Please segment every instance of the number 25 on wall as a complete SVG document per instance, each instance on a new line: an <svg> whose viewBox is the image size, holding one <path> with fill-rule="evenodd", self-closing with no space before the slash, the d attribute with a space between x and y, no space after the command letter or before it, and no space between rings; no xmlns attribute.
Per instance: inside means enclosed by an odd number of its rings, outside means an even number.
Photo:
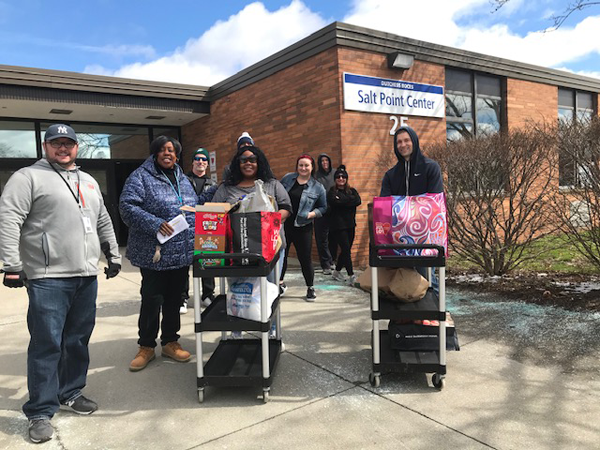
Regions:
<svg viewBox="0 0 600 450"><path fill-rule="evenodd" d="M393 121L393 124L391 129L390 130L390 135L395 135L398 125L403 126L407 125L408 117L402 116L399 118L396 116L391 116L390 115L389 120Z"/></svg>

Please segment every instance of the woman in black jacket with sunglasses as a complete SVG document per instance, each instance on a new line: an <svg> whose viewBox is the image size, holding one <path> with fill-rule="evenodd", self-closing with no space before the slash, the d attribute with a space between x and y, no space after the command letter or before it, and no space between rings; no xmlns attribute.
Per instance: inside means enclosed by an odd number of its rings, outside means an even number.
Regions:
<svg viewBox="0 0 600 450"><path fill-rule="evenodd" d="M331 244L339 246L340 250L335 268L332 275L334 280L346 282L353 287L356 278L353 269L351 251L354 240L355 234L356 223L355 219L357 207L361 204L361 198L357 191L348 184L348 174L344 165L340 165L335 172L334 177L334 186L327 192L327 200L330 211L330 221L329 240ZM344 275L340 272L345 267L348 276L347 280Z"/></svg>

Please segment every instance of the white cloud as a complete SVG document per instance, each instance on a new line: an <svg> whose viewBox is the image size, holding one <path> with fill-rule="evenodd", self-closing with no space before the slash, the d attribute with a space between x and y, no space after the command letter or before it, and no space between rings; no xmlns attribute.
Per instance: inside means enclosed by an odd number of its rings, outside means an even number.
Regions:
<svg viewBox="0 0 600 450"><path fill-rule="evenodd" d="M299 0L292 0L290 4L273 12L268 11L261 2L251 3L225 21L219 21L199 37L191 39L181 48L176 49L172 54L148 63L137 63L125 66L115 71L111 71L99 66L87 66L84 72L130 78L176 82L209 86L266 57L294 43L326 25L324 19L311 11Z"/></svg>
<svg viewBox="0 0 600 450"><path fill-rule="evenodd" d="M547 0L511 0L495 14L489 0L352 0L350 11L341 21L416 39L538 65L552 67L570 65L594 55L600 55L600 41L597 36L600 25L600 16L588 16L572 27L563 26L556 31L519 34L507 24L532 23L548 4ZM327 24L324 18L311 10L300 0L292 0L289 4L275 11L269 11L260 1L249 4L236 14L223 21L219 21L198 37L193 38L172 53L149 62L137 62L113 71L96 65L86 67L85 72L130 78L167 81L210 86L299 40ZM588 72L593 77L600 64L596 63ZM124 46L119 52L134 51L135 47ZM140 47L138 51L148 59L151 49L147 53ZM553 25L549 19L546 26Z"/></svg>
<svg viewBox="0 0 600 450"><path fill-rule="evenodd" d="M486 29L474 29L465 30L462 48L488 54L538 65L554 67L558 65L576 61L591 54L600 55L600 42L597 37L600 26L600 16L586 18L574 27L562 27L554 31L542 32L532 32L522 36L512 33L506 25L499 25Z"/></svg>
<svg viewBox="0 0 600 450"><path fill-rule="evenodd" d="M600 26L600 16L589 16L573 27L564 26L555 31L545 32L530 32L523 36L514 32L505 24L489 26L475 25L461 27L457 24L458 20L478 14L491 13L489 0L458 0L454 1L440 0L355 0L351 12L344 18L345 22L389 32L416 39L543 66L551 67L576 61L590 55L600 55L600 41L597 37ZM522 0L507 3L502 19L519 10L519 5L528 10L531 5L522 5Z"/></svg>

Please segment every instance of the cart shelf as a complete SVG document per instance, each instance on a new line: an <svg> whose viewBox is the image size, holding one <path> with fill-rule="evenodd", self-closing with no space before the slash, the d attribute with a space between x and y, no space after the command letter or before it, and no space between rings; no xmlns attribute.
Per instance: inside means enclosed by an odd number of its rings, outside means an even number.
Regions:
<svg viewBox="0 0 600 450"><path fill-rule="evenodd" d="M279 306L279 297L273 302L271 314L267 322L261 322L239 318L227 315L226 300L226 295L219 295L212 304L207 307L202 313L201 318L201 322L195 324L195 332L210 331L257 331L264 332L270 330L274 316Z"/></svg>
<svg viewBox="0 0 600 450"><path fill-rule="evenodd" d="M280 355L282 346L281 340L269 339L269 377L264 379L262 369L262 358L261 339L241 339L239 340L221 340L218 346L204 366L204 377L197 379L197 387L212 386L257 386L269 387Z"/></svg>
<svg viewBox="0 0 600 450"><path fill-rule="evenodd" d="M439 351L400 351L392 349L390 345L390 338L387 330L381 330L379 333L381 346L380 351L381 360L379 364L374 365L375 372L396 372L404 370L408 372L436 372L444 376L446 372L446 365L440 365Z"/></svg>
<svg viewBox="0 0 600 450"><path fill-rule="evenodd" d="M225 253L221 254L207 253L202 253L194 255L193 260L193 277L261 277L266 276L273 270L279 259L279 251L270 262L266 262L262 255L251 253ZM252 264L244 265L214 266L202 267L202 259L221 259L239 261L243 259L247 260Z"/></svg>
<svg viewBox="0 0 600 450"><path fill-rule="evenodd" d="M424 298L416 302L408 303L402 302L385 297L379 297L379 310L372 310L372 320L385 319L412 319L445 320L445 312L439 311L439 298L431 288L429 288Z"/></svg>

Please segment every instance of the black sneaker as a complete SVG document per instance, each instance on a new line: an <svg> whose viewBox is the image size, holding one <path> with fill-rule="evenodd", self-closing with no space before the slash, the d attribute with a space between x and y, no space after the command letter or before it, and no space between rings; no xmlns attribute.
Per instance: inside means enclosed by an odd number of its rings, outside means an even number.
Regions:
<svg viewBox="0 0 600 450"><path fill-rule="evenodd" d="M75 399L67 402L61 403L65 408L79 414L83 415L87 415L91 414L96 411L98 407L97 403L81 395Z"/></svg>
<svg viewBox="0 0 600 450"><path fill-rule="evenodd" d="M306 302L313 302L315 301L317 297L315 292L314 287L311 286L307 288Z"/></svg>
<svg viewBox="0 0 600 450"><path fill-rule="evenodd" d="M28 432L30 440L34 443L40 443L45 442L52 439L54 430L51 424L49 419L43 418L41 419L37 419L29 420L28 428Z"/></svg>
<svg viewBox="0 0 600 450"><path fill-rule="evenodd" d="M285 283L280 283L279 286L279 292L280 296L283 296L287 290L287 287Z"/></svg>

